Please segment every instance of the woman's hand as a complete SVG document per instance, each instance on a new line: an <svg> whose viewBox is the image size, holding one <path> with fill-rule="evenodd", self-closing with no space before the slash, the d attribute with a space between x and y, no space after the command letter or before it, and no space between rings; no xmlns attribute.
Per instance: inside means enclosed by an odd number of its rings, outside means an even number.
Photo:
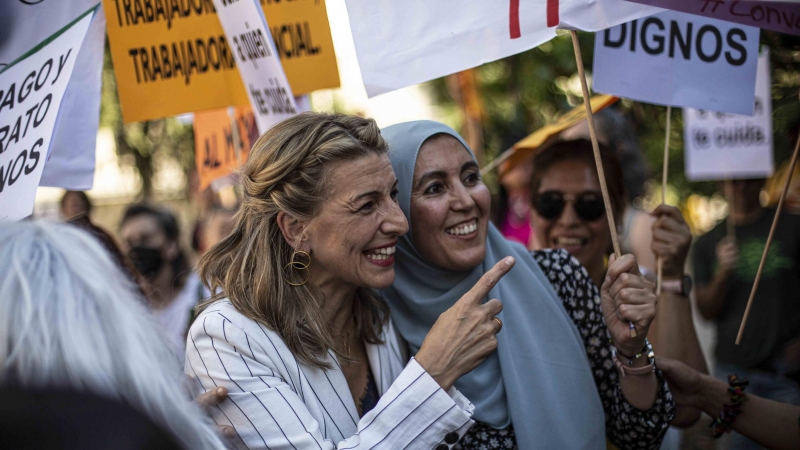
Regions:
<svg viewBox="0 0 800 450"><path fill-rule="evenodd" d="M662 357L658 359L658 366L664 375L677 406L682 407L691 407L696 408L700 406L701 402L700 397L703 391L702 384L705 378L702 374L679 361Z"/></svg>
<svg viewBox="0 0 800 450"><path fill-rule="evenodd" d="M675 207L661 204L651 214L657 218L652 227L652 241L651 248L656 257L661 257L663 261L663 278L678 279L683 277L685 263L691 243L692 238L690 230L679 210Z"/></svg>
<svg viewBox="0 0 800 450"><path fill-rule="evenodd" d="M735 238L728 236L719 241L716 247L717 273L724 276L730 275L736 267L738 260L738 248Z"/></svg>
<svg viewBox="0 0 800 450"><path fill-rule="evenodd" d="M218 405L228 398L228 392L226 388L222 387L218 387L199 395L196 400L199 405L208 413L209 409ZM228 438L232 438L236 434L232 426L218 425L218 429L222 434Z"/></svg>
<svg viewBox="0 0 800 450"><path fill-rule="evenodd" d="M492 299L482 305L482 301L496 284L515 264L514 257L507 257L500 261L490 270L483 275L476 285L448 310L442 313L429 332L415 358L420 365L437 381L444 390L449 390L456 380L476 367L488 357L497 347L496 334L501 330L501 324L493 318L503 309L500 300Z"/></svg>
<svg viewBox="0 0 800 450"><path fill-rule="evenodd" d="M609 268L601 290L601 299L603 314L614 345L621 352L626 355L635 355L642 351L649 327L655 316L657 300L653 284L640 273L634 257L627 253L617 260L613 254L609 260ZM637 337L631 337L629 321L636 325Z"/></svg>

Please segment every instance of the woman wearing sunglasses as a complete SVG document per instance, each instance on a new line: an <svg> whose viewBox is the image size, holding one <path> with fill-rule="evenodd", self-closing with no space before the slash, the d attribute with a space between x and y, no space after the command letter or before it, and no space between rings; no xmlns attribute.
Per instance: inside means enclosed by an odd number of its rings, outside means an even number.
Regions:
<svg viewBox="0 0 800 450"><path fill-rule="evenodd" d="M389 305L393 322L415 354L423 345L451 346L449 342L425 339L440 314L447 310L497 261L511 254L517 263L490 291L487 298L502 297L504 309L497 317L504 325L497 335L498 349L473 370L459 378L454 384L475 406L475 425L451 448L460 449L606 448L606 439L621 449L657 449L674 412L674 402L646 347L645 337L656 310L652 286L639 273L631 254L611 262L601 291L577 260L563 250L528 251L521 245L505 239L489 221L491 199L474 156L465 141L453 129L436 122L416 121L391 126L380 131L389 143L389 156L398 181L398 202L410 225L409 232L397 240L394 284L380 291ZM627 321L633 319L638 335L632 338ZM584 196L579 202L591 204L591 196Z"/></svg>
<svg viewBox="0 0 800 450"><path fill-rule="evenodd" d="M605 258L612 251L611 238L590 141L580 139L571 141L561 141L538 153L534 159L534 168L531 175L532 225L535 230L537 248L562 248L578 259L588 272L595 285L601 286L606 273ZM601 153L612 209L617 224L621 223L622 214L625 208L623 176L620 164L605 148Z"/></svg>
<svg viewBox="0 0 800 450"><path fill-rule="evenodd" d="M611 238L591 144L588 140L580 139L559 142L537 154L534 159L531 180L532 223L538 248L564 248L583 265L596 286L602 286L607 272L605 257L613 252ZM707 373L705 361L693 326L689 296L691 285L684 273L685 262L691 242L691 233L679 210L673 206L661 205L652 212L655 219L652 229L651 249L654 255L663 259L663 282L655 317L649 329L649 336L657 354L682 361L701 373ZM615 155L601 145L601 155L613 213L617 224L621 223L626 206L622 167ZM700 410L678 408L672 424L681 427L689 426L699 420ZM667 440L677 440L675 432L669 432Z"/></svg>

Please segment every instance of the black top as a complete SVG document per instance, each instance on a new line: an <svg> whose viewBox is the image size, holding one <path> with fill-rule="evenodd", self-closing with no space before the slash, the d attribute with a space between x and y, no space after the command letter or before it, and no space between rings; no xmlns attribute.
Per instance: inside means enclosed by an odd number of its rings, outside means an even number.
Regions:
<svg viewBox="0 0 800 450"><path fill-rule="evenodd" d="M364 394L361 399L359 406L361 417L365 415L375 407L380 399L380 395L370 366L368 365L367 371L368 375L367 385Z"/></svg>
<svg viewBox="0 0 800 450"><path fill-rule="evenodd" d="M113 449L118 450L177 450L181 448L171 434L155 424L147 417L128 405L92 394L69 391L31 391L3 388L0 393L0 449L75 450Z"/></svg>
<svg viewBox="0 0 800 450"><path fill-rule="evenodd" d="M659 385L656 403L647 411L638 410L625 399L619 384L618 373L612 361L610 337L602 313L598 288L578 260L562 249L531 252L533 257L547 277L581 335L605 414L606 438L621 450L646 449L658 449L675 411L674 402L660 370L655 371ZM502 430L496 430L486 424L476 423L453 449L517 449L512 426ZM526 424L515 424L519 427Z"/></svg>
<svg viewBox="0 0 800 450"><path fill-rule="evenodd" d="M746 368L771 369L772 361L778 354L782 346L794 338L800 338L800 264L800 216L784 212L779 219L775 234L743 336L740 346L734 344L774 216L774 210L767 208L755 223L734 227L739 251L739 258L736 269L728 281L725 294L725 303L720 313L715 319L718 329L718 337L715 354L718 361ZM721 223L697 240L694 252L695 281L697 286L707 285L712 279L716 270L716 245L726 234L726 223Z"/></svg>

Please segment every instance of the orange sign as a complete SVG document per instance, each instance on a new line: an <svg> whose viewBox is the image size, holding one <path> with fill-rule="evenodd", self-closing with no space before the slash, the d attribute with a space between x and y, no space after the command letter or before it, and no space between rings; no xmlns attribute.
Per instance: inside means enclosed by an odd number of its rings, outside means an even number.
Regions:
<svg viewBox="0 0 800 450"><path fill-rule="evenodd" d="M242 51L227 41L211 0L103 0L118 90L125 122L141 121L191 112L248 104L248 99L234 60L232 51ZM338 71L324 0L260 0L276 49L295 97L316 90L340 86Z"/></svg>
<svg viewBox="0 0 800 450"><path fill-rule="evenodd" d="M227 108L196 113L194 119L196 165L200 181L199 191L205 190L214 180L231 174L247 160L251 146L259 136L252 110L249 106L235 107L232 118ZM236 123L236 134L233 127Z"/></svg>

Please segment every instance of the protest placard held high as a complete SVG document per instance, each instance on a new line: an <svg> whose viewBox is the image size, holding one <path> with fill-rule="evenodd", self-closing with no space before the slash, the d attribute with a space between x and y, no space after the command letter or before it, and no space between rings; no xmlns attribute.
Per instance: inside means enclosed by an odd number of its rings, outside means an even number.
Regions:
<svg viewBox="0 0 800 450"><path fill-rule="evenodd" d="M694 181L768 177L773 173L772 104L771 100L769 52L764 51L759 58L753 116L745 116L688 108L683 109L684 139L684 150L687 179Z"/></svg>
<svg viewBox="0 0 800 450"><path fill-rule="evenodd" d="M0 72L0 220L18 220L32 214L35 196L50 147L62 99L69 83L78 52L96 11L92 9L34 48Z"/></svg>
<svg viewBox="0 0 800 450"><path fill-rule="evenodd" d="M734 24L718 20L671 11L667 11L653 16L623 24L599 33L595 41L595 53L593 77L593 87L595 91L657 104L686 107L741 114L751 114L753 110L759 34L758 28Z"/></svg>
<svg viewBox="0 0 800 450"><path fill-rule="evenodd" d="M123 115L125 122L145 120L185 113L248 104L248 99L234 57L235 45L225 37L213 0L103 0L108 20L108 32ZM339 86L338 70L324 0L260 0L259 7L266 15L277 55L284 67L293 92L297 95Z"/></svg>

